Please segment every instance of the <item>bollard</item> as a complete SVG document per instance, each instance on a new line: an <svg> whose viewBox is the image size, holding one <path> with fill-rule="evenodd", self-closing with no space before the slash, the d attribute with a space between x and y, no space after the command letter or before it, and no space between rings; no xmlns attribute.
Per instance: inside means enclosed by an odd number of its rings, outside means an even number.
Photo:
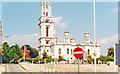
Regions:
<svg viewBox="0 0 120 74"><path fill-rule="evenodd" d="M51 68L49 68L49 72L51 73Z"/></svg>
<svg viewBox="0 0 120 74"><path fill-rule="evenodd" d="M59 74L59 70L58 69L58 74Z"/></svg>
<svg viewBox="0 0 120 74"><path fill-rule="evenodd" d="M42 65L41 67L41 72L42 70Z"/></svg>
<svg viewBox="0 0 120 74"><path fill-rule="evenodd" d="M44 66L44 71L42 72L45 72L45 68Z"/></svg>
<svg viewBox="0 0 120 74"><path fill-rule="evenodd" d="M48 68L46 68L46 74L48 74Z"/></svg>
<svg viewBox="0 0 120 74"><path fill-rule="evenodd" d="M63 74L65 74L65 71L63 69Z"/></svg>
<svg viewBox="0 0 120 74"><path fill-rule="evenodd" d="M54 72L55 72L54 68L53 71Z"/></svg>

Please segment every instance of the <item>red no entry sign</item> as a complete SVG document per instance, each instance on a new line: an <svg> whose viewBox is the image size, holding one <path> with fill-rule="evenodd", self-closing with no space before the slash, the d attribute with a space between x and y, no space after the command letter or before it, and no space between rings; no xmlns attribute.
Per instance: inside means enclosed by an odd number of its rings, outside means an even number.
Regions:
<svg viewBox="0 0 120 74"><path fill-rule="evenodd" d="M77 58L81 58L82 57L84 53L83 49L78 47L79 48L75 48L73 51L73 55Z"/></svg>

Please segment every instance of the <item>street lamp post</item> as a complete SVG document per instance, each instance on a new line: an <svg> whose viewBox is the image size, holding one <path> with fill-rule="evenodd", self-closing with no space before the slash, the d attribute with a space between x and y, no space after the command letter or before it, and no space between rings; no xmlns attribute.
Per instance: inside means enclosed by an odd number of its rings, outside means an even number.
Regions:
<svg viewBox="0 0 120 74"><path fill-rule="evenodd" d="M24 63L25 61L25 44L24 46Z"/></svg>
<svg viewBox="0 0 120 74"><path fill-rule="evenodd" d="M95 50L96 38L96 33L95 28L96 24L95 19L95 0L94 1L94 54L96 50ZM94 59L95 69L95 74L96 74L96 55L94 55Z"/></svg>

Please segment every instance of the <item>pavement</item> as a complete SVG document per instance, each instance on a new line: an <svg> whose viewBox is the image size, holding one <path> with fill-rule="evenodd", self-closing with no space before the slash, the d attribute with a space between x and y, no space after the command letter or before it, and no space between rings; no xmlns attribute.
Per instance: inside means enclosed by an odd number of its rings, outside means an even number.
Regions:
<svg viewBox="0 0 120 74"><path fill-rule="evenodd" d="M11 74L18 73L19 74L19 72L23 72L21 73L26 72L19 64L1 64L0 67L0 74Z"/></svg>
<svg viewBox="0 0 120 74"><path fill-rule="evenodd" d="M78 66L77 64L55 64L57 65L51 64L21 64L21 66L25 68L27 72L47 72L45 71L50 72L48 71L53 72L78 72ZM104 64L102 65L97 65L96 68L97 72L114 72L115 71L114 66L109 66ZM94 72L94 63L93 65L91 64L83 64L85 65L80 65L80 70L79 71L82 72ZM117 69L118 70L116 65L116 73L117 71L118 73ZM42 67L42 71L41 69Z"/></svg>
<svg viewBox="0 0 120 74"><path fill-rule="evenodd" d="M11 74L9 73L13 74L13 72L20 72L18 73L22 72L22 74L28 72L77 72L78 70L78 65L76 64L54 64L56 65L52 64L1 64L0 67L0 73L5 72L9 72L6 74ZM114 72L115 68L114 70L114 66L102 65L97 65L97 69L96 67L97 72ZM94 72L94 65L90 64L82 64L84 65L80 65L80 72ZM119 71L120 73L120 66L118 69L116 65L116 72L118 72Z"/></svg>

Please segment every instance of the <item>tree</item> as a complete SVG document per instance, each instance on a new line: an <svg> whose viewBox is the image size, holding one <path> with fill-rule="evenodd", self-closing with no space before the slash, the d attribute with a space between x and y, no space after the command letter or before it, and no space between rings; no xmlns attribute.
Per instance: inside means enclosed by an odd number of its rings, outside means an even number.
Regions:
<svg viewBox="0 0 120 74"><path fill-rule="evenodd" d="M21 51L21 49L20 49L18 44L15 44L15 50L16 48L15 52L18 56L18 58L22 58L23 53Z"/></svg>
<svg viewBox="0 0 120 74"><path fill-rule="evenodd" d="M9 46L7 42L4 42L3 45L3 51L2 52L4 55L2 58L3 63L8 63L12 61L10 60L14 61L19 60L17 59L22 58L22 53L19 47L20 46L16 44L10 47Z"/></svg>
<svg viewBox="0 0 120 74"><path fill-rule="evenodd" d="M44 49L43 55L42 53L43 57L43 59L49 58L48 57L47 53Z"/></svg>
<svg viewBox="0 0 120 74"><path fill-rule="evenodd" d="M16 64L16 61L20 58L22 58L22 54L23 55L18 45L16 44L12 46L11 46L9 50L9 54L8 52L9 56L9 61L12 60L14 60Z"/></svg>
<svg viewBox="0 0 120 74"><path fill-rule="evenodd" d="M3 52L4 56L2 56L2 62L4 63L8 63L9 61L9 54L8 53L10 48L7 42L4 42L3 45L3 49L2 54Z"/></svg>
<svg viewBox="0 0 120 74"><path fill-rule="evenodd" d="M31 58L34 58L38 56L38 50L34 48L31 48L30 53Z"/></svg>
<svg viewBox="0 0 120 74"><path fill-rule="evenodd" d="M107 49L109 50L108 51L107 56L111 56L114 57L114 48L112 47Z"/></svg>
<svg viewBox="0 0 120 74"><path fill-rule="evenodd" d="M94 60L91 56L90 54L87 59L88 63L91 64Z"/></svg>
<svg viewBox="0 0 120 74"><path fill-rule="evenodd" d="M59 61L67 61L62 57L64 56L59 56L58 62Z"/></svg>

